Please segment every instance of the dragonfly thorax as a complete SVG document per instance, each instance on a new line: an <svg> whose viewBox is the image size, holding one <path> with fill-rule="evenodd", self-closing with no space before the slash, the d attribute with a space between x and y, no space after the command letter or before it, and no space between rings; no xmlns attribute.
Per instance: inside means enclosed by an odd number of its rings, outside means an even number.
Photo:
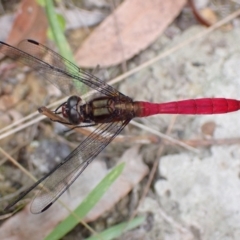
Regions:
<svg viewBox="0 0 240 240"><path fill-rule="evenodd" d="M80 124L83 120L84 118L81 112L79 111L78 110L80 105L82 101L82 100L80 97L76 96L70 96L67 101L62 107L62 113L63 117L67 118L71 124L76 125Z"/></svg>

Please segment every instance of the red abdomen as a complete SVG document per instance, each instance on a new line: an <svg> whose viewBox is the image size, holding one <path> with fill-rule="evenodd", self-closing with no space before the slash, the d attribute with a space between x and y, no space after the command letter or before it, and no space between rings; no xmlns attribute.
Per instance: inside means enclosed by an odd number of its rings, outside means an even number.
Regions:
<svg viewBox="0 0 240 240"><path fill-rule="evenodd" d="M192 99L172 102L162 103L139 102L135 102L138 106L139 110L138 113L138 117L143 117L158 114L218 114L236 111L240 109L240 101L234 99L216 98L204 98L200 99Z"/></svg>

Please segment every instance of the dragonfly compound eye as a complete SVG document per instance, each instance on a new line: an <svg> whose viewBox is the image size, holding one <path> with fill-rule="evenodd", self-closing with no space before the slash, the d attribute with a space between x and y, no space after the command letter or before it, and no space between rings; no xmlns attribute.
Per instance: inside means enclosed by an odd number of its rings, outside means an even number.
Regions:
<svg viewBox="0 0 240 240"><path fill-rule="evenodd" d="M67 115L70 122L71 123L75 125L78 125L82 120L79 112L78 111L80 110L78 105L81 100L81 98L77 96L71 96L68 100L66 106L66 110L65 110L67 114L65 115Z"/></svg>
<svg viewBox="0 0 240 240"><path fill-rule="evenodd" d="M70 123L75 124L73 125L78 125L81 121L80 115L78 111L77 112L76 108L71 108L69 111L69 119Z"/></svg>
<svg viewBox="0 0 240 240"><path fill-rule="evenodd" d="M68 106L69 109L77 106L78 104L81 100L81 98L77 96L71 96L68 100L67 102Z"/></svg>

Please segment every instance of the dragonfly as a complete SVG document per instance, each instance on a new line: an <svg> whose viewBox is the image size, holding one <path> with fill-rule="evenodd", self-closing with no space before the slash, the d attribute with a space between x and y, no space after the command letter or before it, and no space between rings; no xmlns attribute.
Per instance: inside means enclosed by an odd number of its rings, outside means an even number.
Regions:
<svg viewBox="0 0 240 240"><path fill-rule="evenodd" d="M59 164L20 195L6 207L7 210L11 208L29 193L39 187L39 190L33 199L30 209L33 214L41 213L48 209L73 183L94 159L128 124L133 118L140 117L145 117L157 114L218 114L231 112L239 110L240 106L240 101L235 99L217 98L208 98L192 99L162 103L155 103L139 101L135 101L100 79L86 71L81 69L77 66L49 48L33 40L26 39L21 42L15 47L0 41L0 53L31 67L35 71L39 73L44 79L50 82L61 90L65 94L70 97L54 111L61 114L66 121L63 123L78 127L96 126L95 130L84 140L64 159ZM96 90L100 95L87 102L83 101L81 97L88 89Z"/></svg>

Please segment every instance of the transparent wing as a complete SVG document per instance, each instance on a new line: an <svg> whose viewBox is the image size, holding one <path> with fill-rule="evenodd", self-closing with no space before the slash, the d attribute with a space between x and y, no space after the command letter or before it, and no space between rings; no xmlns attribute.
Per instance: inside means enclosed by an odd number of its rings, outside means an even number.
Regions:
<svg viewBox="0 0 240 240"><path fill-rule="evenodd" d="M114 137L118 135L131 119L127 119L129 120L108 123L106 124L100 124L96 130L92 133L72 152L57 166L50 172L45 176L20 195L15 201L9 204L5 209L9 209L13 206L30 192L41 184L41 186L32 203L31 208L31 213L40 213L46 210L67 190L76 179L85 169L102 150L112 141Z"/></svg>
<svg viewBox="0 0 240 240"><path fill-rule="evenodd" d="M57 87L64 93L67 95L79 95L81 96L87 92L87 88L89 87L96 90L105 95L111 97L119 97L123 99L128 99L128 97L124 95L106 83L102 80L87 72L81 69L49 48L39 43L32 40L24 40L18 45L18 49L5 43L0 41L0 52L5 55L13 59L15 59L29 66L39 73L42 77L49 81Z"/></svg>
<svg viewBox="0 0 240 240"><path fill-rule="evenodd" d="M13 206L30 192L41 184L40 189L35 196L31 205L31 212L35 214L40 213L46 210L67 190L76 179L103 149L116 137L129 122L132 119L129 119L124 121L112 122L105 124L100 124L96 130L92 133L73 151L57 166L45 176L35 183L18 197L18 198L7 206L5 210L9 209Z"/></svg>

